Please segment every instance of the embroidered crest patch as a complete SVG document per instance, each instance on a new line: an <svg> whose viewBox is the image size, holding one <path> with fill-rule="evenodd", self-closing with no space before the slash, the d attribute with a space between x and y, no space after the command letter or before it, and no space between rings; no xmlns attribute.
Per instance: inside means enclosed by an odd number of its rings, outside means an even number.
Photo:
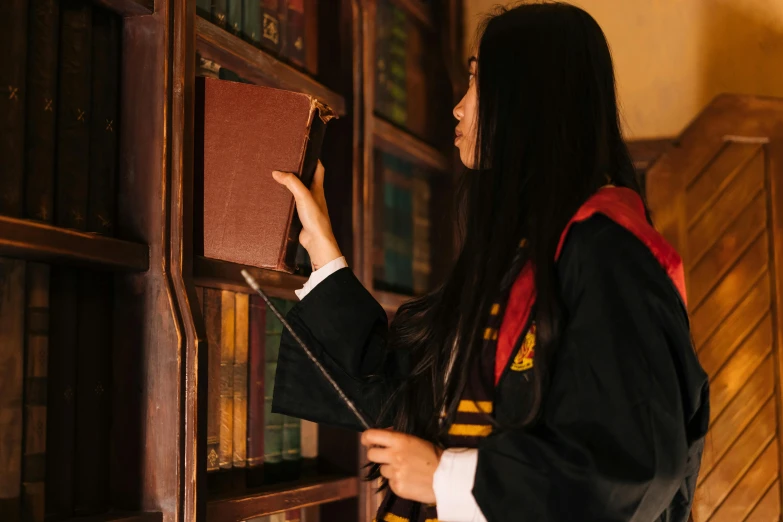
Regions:
<svg viewBox="0 0 783 522"><path fill-rule="evenodd" d="M511 365L511 370L521 372L529 369L533 367L534 350L536 342L536 328L535 323L533 323L525 336L524 340Z"/></svg>

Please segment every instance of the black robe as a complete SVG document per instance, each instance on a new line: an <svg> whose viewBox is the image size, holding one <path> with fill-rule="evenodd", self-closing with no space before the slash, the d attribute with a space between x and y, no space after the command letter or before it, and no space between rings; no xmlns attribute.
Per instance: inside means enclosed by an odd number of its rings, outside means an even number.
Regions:
<svg viewBox="0 0 783 522"><path fill-rule="evenodd" d="M685 522L690 512L709 416L708 381L692 346L687 313L674 284L648 248L626 229L601 214L572 226L557 264L562 300L566 314L565 328L551 367L551 382L542 405L541 419L535 427L493 433L480 442L473 494L487 521L594 521ZM407 354L386 352L387 314L347 267L325 279L288 313L286 318L360 408L374 419L387 396L404 379L408 366ZM279 413L356 430L362 429L286 331L282 337L272 409ZM506 371L496 387L495 416L507 422L518 417L528 381L523 373Z"/></svg>

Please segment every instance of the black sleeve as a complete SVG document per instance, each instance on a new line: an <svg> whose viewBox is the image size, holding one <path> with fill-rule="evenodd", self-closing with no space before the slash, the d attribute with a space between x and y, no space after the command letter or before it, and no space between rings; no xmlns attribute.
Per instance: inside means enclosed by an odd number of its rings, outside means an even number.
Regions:
<svg viewBox="0 0 783 522"><path fill-rule="evenodd" d="M667 275L645 246L636 237L601 215L573 227L558 267L565 313L565 329L553 360L551 381L542 406L541 420L534 427L503 430L481 442L473 494L488 522L512 520L560 522L573 521L656 521L679 497L686 505L676 510L689 512L691 497L682 487L694 481L700 455L690 452L692 439L706 432L703 407L696 414L688 400L703 401L707 382L691 346L687 315ZM689 425L698 415L702 420L697 433L689 433Z"/></svg>
<svg viewBox="0 0 783 522"><path fill-rule="evenodd" d="M289 311L286 318L298 335L330 373L346 394L372 422L377 421L382 408L401 375L401 355L387 353L386 344L388 321L385 311L355 276L350 268L343 268L326 278ZM363 428L290 334L283 330L273 395L272 411L329 425L358 430Z"/></svg>

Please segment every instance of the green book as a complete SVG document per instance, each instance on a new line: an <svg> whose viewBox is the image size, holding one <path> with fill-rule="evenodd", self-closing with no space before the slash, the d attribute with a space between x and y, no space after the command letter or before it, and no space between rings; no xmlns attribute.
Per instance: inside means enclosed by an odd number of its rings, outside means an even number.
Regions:
<svg viewBox="0 0 783 522"><path fill-rule="evenodd" d="M243 0L226 0L226 29L233 34L239 36L242 31L242 27L243 19L242 21L243 9ZM258 0L256 0L251 3L258 3ZM250 2L253 0L248 0L246 1Z"/></svg>
<svg viewBox="0 0 783 522"><path fill-rule="evenodd" d="M264 386L264 482L271 483L280 481L284 477L283 464L283 440L284 418L282 414L272 412L272 402L276 371L283 325L271 310L267 310L266 323ZM287 304L284 300L277 298L271 298L272 303L280 313L285 314Z"/></svg>

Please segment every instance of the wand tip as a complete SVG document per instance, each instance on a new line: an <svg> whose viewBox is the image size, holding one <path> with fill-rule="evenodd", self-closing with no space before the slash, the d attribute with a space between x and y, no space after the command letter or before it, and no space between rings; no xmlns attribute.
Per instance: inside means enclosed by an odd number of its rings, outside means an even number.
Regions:
<svg viewBox="0 0 783 522"><path fill-rule="evenodd" d="M243 269L241 273L248 284L253 290L257 291L261 290L257 282L250 274L247 270Z"/></svg>

